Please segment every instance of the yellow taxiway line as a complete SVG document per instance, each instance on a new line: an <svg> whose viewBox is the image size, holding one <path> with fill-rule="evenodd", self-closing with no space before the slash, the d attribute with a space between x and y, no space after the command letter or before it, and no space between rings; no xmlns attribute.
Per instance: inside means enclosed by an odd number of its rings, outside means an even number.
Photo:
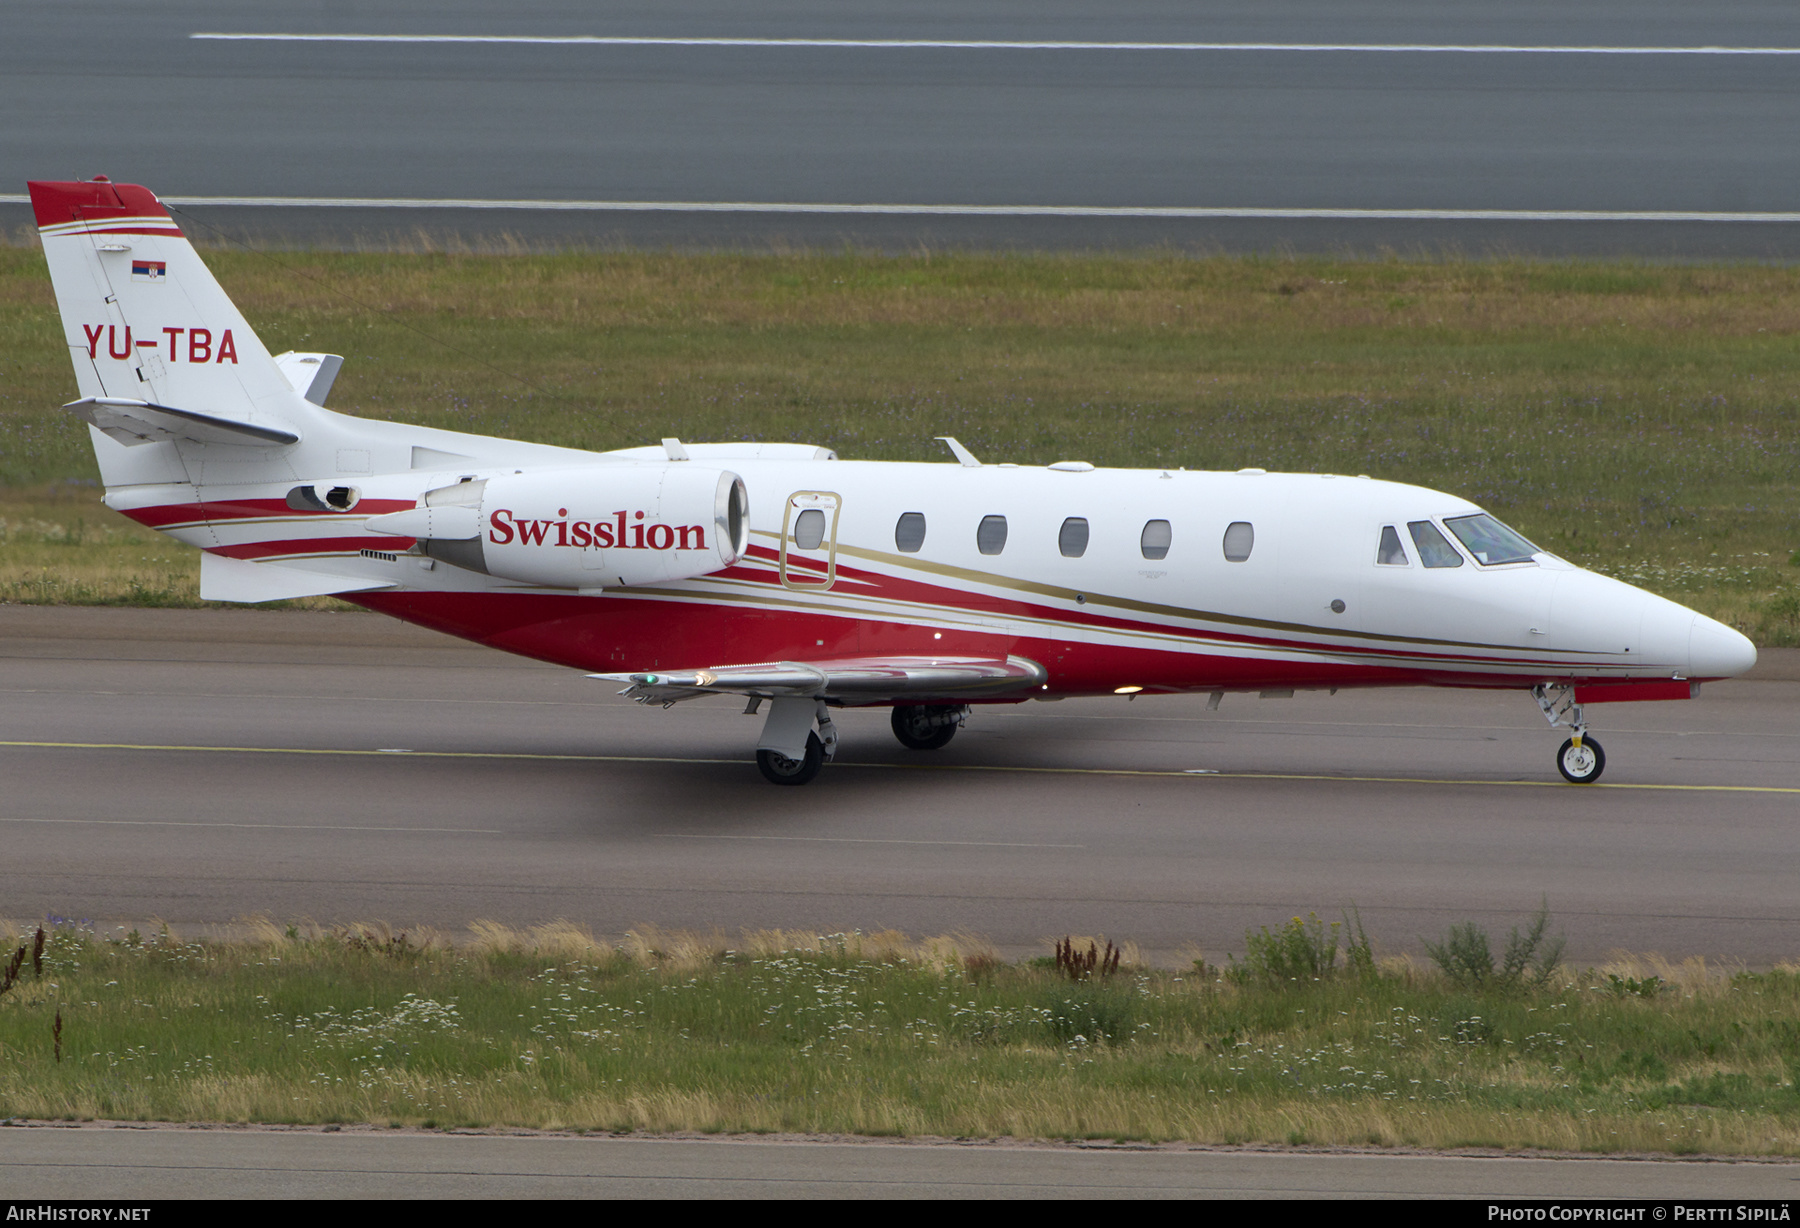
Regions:
<svg viewBox="0 0 1800 1228"><path fill-rule="evenodd" d="M1315 781L1338 783L1369 783L1745 793L1800 794L1800 786L1770 786L1633 783L1577 785L1552 780L1501 780L1235 771L1203 769L1147 769L927 763L910 764L833 762L832 767L963 772L1144 777L1176 777L1229 780ZM427 751L398 748L352 749L130 744L0 740L0 748L302 755L348 757L390 757L604 763L747 764L749 759L651 756L559 754L519 752Z"/></svg>

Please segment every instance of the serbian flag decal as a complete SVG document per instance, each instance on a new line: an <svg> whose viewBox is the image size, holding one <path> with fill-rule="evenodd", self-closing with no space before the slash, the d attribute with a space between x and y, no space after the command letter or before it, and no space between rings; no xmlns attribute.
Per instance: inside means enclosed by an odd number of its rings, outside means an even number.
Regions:
<svg viewBox="0 0 1800 1228"><path fill-rule="evenodd" d="M157 282L163 281L166 276L166 262L133 259L131 276L134 281Z"/></svg>

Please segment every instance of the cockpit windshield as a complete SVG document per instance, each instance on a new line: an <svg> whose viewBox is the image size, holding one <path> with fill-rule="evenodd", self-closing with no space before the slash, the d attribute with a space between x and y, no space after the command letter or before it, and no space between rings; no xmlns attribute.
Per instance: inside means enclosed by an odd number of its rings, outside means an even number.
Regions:
<svg viewBox="0 0 1800 1228"><path fill-rule="evenodd" d="M1488 566L1531 562L1539 549L1517 533L1487 513L1445 519L1445 523L1479 563Z"/></svg>

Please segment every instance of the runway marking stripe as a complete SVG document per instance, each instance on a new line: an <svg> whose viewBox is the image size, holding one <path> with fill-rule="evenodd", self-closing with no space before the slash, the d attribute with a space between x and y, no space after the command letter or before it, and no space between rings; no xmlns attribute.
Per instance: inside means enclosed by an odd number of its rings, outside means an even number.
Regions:
<svg viewBox="0 0 1800 1228"><path fill-rule="evenodd" d="M502 829L477 829L426 827L253 823L161 820L114 820L79 818L34 818L0 817L0 823L83 824L192 827L260 830L341 831L377 833L434 834L508 834Z"/></svg>
<svg viewBox="0 0 1800 1228"><path fill-rule="evenodd" d="M698 764L742 764L746 760L739 758L676 758L661 756L617 756L506 752L456 752L380 749L361 750L351 749L130 744L21 741L0 741L0 747L24 748L152 751L371 757L451 758L548 761L673 763Z"/></svg>
<svg viewBox="0 0 1800 1228"><path fill-rule="evenodd" d="M175 207L227 207L522 210L561 212L636 212L958 216L1183 219L1574 222L1743 223L1800 224L1800 212L1534 210L1419 208L1329 208L1045 205L962 205L958 204L730 201L644 201L462 198L346 198L214 196L166 198ZM29 196L0 194L0 204L27 205Z"/></svg>
<svg viewBox="0 0 1800 1228"><path fill-rule="evenodd" d="M1800 54L1800 48L1702 45L1672 46L1354 43L1158 42L1051 40L849 39L820 38L559 36L499 35L195 32L189 38L196 41L351 43L382 44L508 44L517 45L879 49L1110 51L1489 54L1787 56Z"/></svg>
<svg viewBox="0 0 1800 1228"><path fill-rule="evenodd" d="M902 839L872 838L769 836L691 833L663 833L663 839L720 840L880 844L969 847L1038 848L1082 850L1088 846L1080 844Z"/></svg>
<svg viewBox="0 0 1800 1228"><path fill-rule="evenodd" d="M1190 769L1142 769L963 764L901 764L834 762L833 767L936 771L1183 778L1197 780L1272 780L1561 788L1750 793L1800 794L1800 787L1623 783L1570 786L1565 782L1541 780L1493 780L1329 775L1325 774L1224 771L1197 773ZM744 765L747 759L652 756L588 755L511 752L463 752L124 744L33 741L0 741L0 747L338 756L479 759L537 761Z"/></svg>

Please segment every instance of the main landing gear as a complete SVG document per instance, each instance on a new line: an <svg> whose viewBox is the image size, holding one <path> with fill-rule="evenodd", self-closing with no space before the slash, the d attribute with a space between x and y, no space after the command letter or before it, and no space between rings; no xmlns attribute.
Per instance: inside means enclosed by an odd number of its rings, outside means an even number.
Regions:
<svg viewBox="0 0 1800 1228"><path fill-rule="evenodd" d="M913 705L893 707L891 723L894 734L901 745L911 750L933 750L941 748L949 743L967 715L968 707L960 705Z"/></svg>
<svg viewBox="0 0 1800 1228"><path fill-rule="evenodd" d="M756 755L758 767L767 781L781 785L805 785L816 777L824 764L834 756L838 743L838 736L828 708L823 701L800 697L779 697L770 701L770 709ZM754 714L761 701L754 699L746 711ZM819 731L813 732L815 721Z"/></svg>
<svg viewBox="0 0 1800 1228"><path fill-rule="evenodd" d="M1552 727L1567 727L1573 729L1573 736L1564 742L1557 753L1557 766L1562 776L1573 784L1590 784L1598 780L1604 770L1606 761L1604 750L1598 741L1586 735L1587 727L1582 707L1574 701L1573 688L1566 684L1551 687L1541 684L1533 688L1533 697Z"/></svg>
<svg viewBox="0 0 1800 1228"><path fill-rule="evenodd" d="M759 749L756 754L758 768L770 783L785 785L802 785L808 783L817 776L825 760L823 744L817 734L808 731L804 754L798 759L790 758L776 751Z"/></svg>
<svg viewBox="0 0 1800 1228"><path fill-rule="evenodd" d="M780 785L803 785L811 782L834 756L839 739L827 705L823 701L801 697L773 698L756 754L757 766L767 781ZM949 744L969 711L965 705L898 705L892 712L892 729L903 746L915 750L934 750ZM755 715L763 701L753 698L745 712Z"/></svg>

